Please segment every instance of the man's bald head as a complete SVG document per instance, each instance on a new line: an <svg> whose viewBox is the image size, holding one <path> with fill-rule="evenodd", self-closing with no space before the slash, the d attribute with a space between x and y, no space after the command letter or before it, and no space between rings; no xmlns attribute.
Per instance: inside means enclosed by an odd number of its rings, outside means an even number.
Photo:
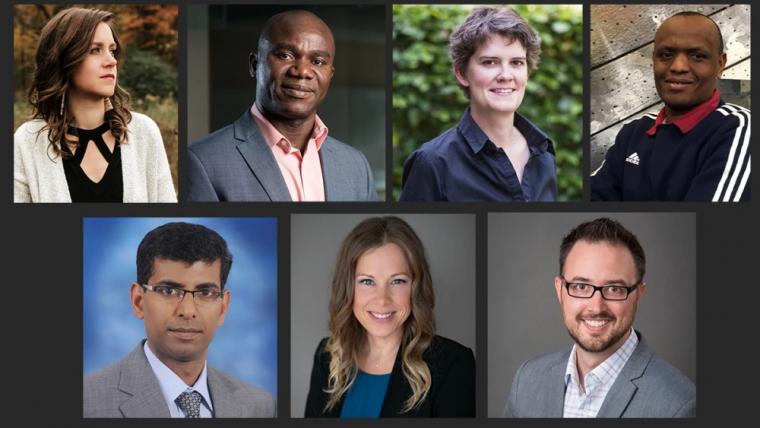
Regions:
<svg viewBox="0 0 760 428"><path fill-rule="evenodd" d="M718 54L722 54L724 51L724 44L722 34L720 29L715 21L711 18L701 13L693 11L684 11L675 14L670 17L663 22L660 27L670 20L676 18L685 18L692 17L703 18L711 23L715 31L714 35L717 39Z"/></svg>
<svg viewBox="0 0 760 428"><path fill-rule="evenodd" d="M251 76L256 79L256 104L264 116L272 122L286 122L291 126L295 124L304 124L309 127L314 122L317 110L327 94L334 71L335 44L333 34L325 22L311 12L300 10L294 10L277 14L268 19L264 25L259 38L257 50L249 55L249 67Z"/></svg>
<svg viewBox="0 0 760 428"><path fill-rule="evenodd" d="M329 44L331 53L334 59L335 51L335 44L333 35L330 29L323 20L313 13L305 10L293 10L279 13L270 17L264 24L260 36L258 40L257 49L259 53L267 51L267 47L271 41L273 31L282 31L287 32L301 29L301 31L316 31L322 34Z"/></svg>

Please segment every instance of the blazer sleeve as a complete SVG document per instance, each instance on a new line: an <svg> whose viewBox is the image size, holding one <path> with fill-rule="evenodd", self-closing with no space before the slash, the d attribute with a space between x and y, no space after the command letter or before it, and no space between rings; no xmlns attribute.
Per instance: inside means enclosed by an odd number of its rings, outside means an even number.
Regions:
<svg viewBox="0 0 760 428"><path fill-rule="evenodd" d="M475 361L473 351L467 347L457 351L447 370L442 376L433 405L432 415L436 417L475 417Z"/></svg>
<svg viewBox="0 0 760 428"><path fill-rule="evenodd" d="M366 156L362 156L363 161L365 170L366 183L365 188L366 189L365 194L366 195L364 199L367 201L377 201L378 197L373 177L373 173Z"/></svg>
<svg viewBox="0 0 760 428"><path fill-rule="evenodd" d="M328 357L325 353L325 349L327 338L323 338L317 348L314 355L312 371L310 381L310 385L305 408L304 417L320 417L325 416L324 411L324 407L327 401L327 394L322 390L326 387L329 367Z"/></svg>
<svg viewBox="0 0 760 428"><path fill-rule="evenodd" d="M404 168L402 180L402 192L400 197L400 201L440 201L445 200L438 173L431 161L423 151L419 150L411 154L409 158L404 162Z"/></svg>
<svg viewBox="0 0 760 428"><path fill-rule="evenodd" d="M192 145L187 150L188 156L188 191L186 195L186 201L203 201L216 202L220 201L211 181L201 160L194 151Z"/></svg>
<svg viewBox="0 0 760 428"><path fill-rule="evenodd" d="M504 416L508 418L516 418L521 416L518 413L518 400L520 381L521 375L526 363L523 363L518 369L514 377L512 385L509 392L507 402L505 407Z"/></svg>

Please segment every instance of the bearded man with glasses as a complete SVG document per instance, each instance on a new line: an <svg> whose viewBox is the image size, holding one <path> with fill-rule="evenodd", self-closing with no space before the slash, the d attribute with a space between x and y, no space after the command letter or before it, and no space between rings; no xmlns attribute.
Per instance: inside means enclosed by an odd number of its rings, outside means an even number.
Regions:
<svg viewBox="0 0 760 428"><path fill-rule="evenodd" d="M224 288L232 263L232 257L225 241L217 232L200 225L178 222L163 225L147 233L137 250L137 281L131 284L130 299L133 314L144 321L147 337L124 360L84 378L84 417L113 418L127 417L131 418L274 417L274 400L268 392L231 377L208 366L206 360L209 346L217 328L223 324L230 304L230 291Z"/></svg>
<svg viewBox="0 0 760 428"><path fill-rule="evenodd" d="M506 417L636 417L695 417L696 395L694 384L676 368L654 354L640 333L632 328L638 305L646 292L645 273L645 253L636 236L616 221L607 217L580 224L564 238L560 248L560 271L553 281L565 325L575 344L563 351L532 359L522 364L514 378L505 411Z"/></svg>

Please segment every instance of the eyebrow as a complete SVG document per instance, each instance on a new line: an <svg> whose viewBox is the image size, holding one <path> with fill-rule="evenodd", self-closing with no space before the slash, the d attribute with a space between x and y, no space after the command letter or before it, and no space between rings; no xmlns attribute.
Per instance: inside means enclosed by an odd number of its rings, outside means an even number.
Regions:
<svg viewBox="0 0 760 428"><path fill-rule="evenodd" d="M183 288L184 290L183 284L179 283L175 281L168 280L164 280L154 284L157 285L165 286L173 288ZM208 289L220 289L219 285L213 282L207 282L196 285L195 290Z"/></svg>
<svg viewBox="0 0 760 428"><path fill-rule="evenodd" d="M628 286L627 282L622 279L613 279L611 280L603 281L601 286L608 285L619 285ZM579 282L583 283L592 284L592 280L588 278L580 276L574 276L571 280L566 282Z"/></svg>
<svg viewBox="0 0 760 428"><path fill-rule="evenodd" d="M294 45L290 44L277 44L270 50L273 52L279 50L287 50L295 52L300 52L300 49ZM310 56L315 56L331 58L332 56L329 51L321 50L313 50L306 53Z"/></svg>
<svg viewBox="0 0 760 428"><path fill-rule="evenodd" d="M105 43L101 42L97 42L93 41L92 44L94 46L102 46L106 45ZM110 47L117 47L116 43L111 43L107 45Z"/></svg>

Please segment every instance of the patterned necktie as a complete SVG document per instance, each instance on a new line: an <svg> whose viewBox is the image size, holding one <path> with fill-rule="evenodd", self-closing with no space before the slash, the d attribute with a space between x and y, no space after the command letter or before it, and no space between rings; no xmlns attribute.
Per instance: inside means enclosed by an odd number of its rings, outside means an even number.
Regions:
<svg viewBox="0 0 760 428"><path fill-rule="evenodd" d="M175 401L180 408L185 414L186 418L200 418L200 408L202 397L200 393L196 391L192 391L190 392L184 392L177 397Z"/></svg>

